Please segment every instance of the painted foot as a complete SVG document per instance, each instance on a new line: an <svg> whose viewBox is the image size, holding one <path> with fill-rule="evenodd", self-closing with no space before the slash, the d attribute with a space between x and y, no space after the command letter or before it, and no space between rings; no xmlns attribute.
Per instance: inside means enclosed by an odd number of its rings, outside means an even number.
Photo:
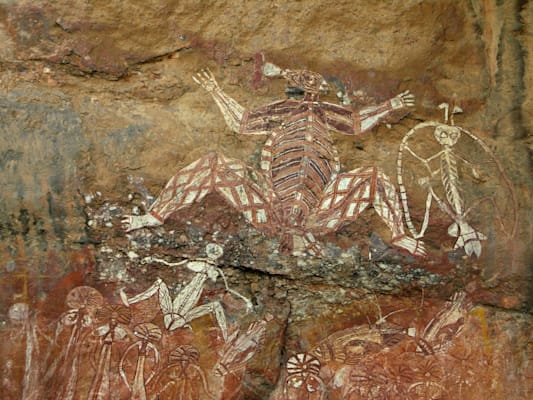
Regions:
<svg viewBox="0 0 533 400"><path fill-rule="evenodd" d="M475 255L479 258L481 254L482 248L481 241L488 239L484 234L475 230L469 224L465 222L461 222L457 223L454 222L448 229L448 235L458 238L453 249L464 248L466 254L469 256Z"/></svg>
<svg viewBox="0 0 533 400"><path fill-rule="evenodd" d="M399 248L403 249L415 256L422 257L426 257L426 252L424 244L422 241L404 235L397 237L392 240L392 245Z"/></svg>
<svg viewBox="0 0 533 400"><path fill-rule="evenodd" d="M125 231L128 232L145 227L162 225L162 222L150 214L138 216L132 215L126 215L122 220L122 226Z"/></svg>

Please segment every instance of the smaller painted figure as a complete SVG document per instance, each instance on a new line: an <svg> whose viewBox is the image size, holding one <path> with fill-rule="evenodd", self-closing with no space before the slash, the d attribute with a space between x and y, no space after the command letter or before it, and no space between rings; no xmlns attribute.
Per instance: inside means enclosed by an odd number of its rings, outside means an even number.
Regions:
<svg viewBox="0 0 533 400"><path fill-rule="evenodd" d="M214 282L221 276L227 291L238 297L245 302L247 311L252 311L253 306L250 300L238 292L228 287L227 281L222 269L218 268L214 262L223 255L223 247L210 242L206 247L207 258L187 261L186 265L189 270L195 273L194 277L179 292L176 297L172 300L167 284L160 277L145 291L129 299L122 289L120 295L122 302L128 307L132 304L146 300L157 294L164 319L165 328L171 331L183 327L190 327L189 322L208 314L212 314L216 318L225 342L228 338L226 317L222 305L217 301L199 305L204 286L209 279ZM183 261L176 264L177 265L184 263ZM158 259L151 259L157 262Z"/></svg>
<svg viewBox="0 0 533 400"><path fill-rule="evenodd" d="M343 224L355 220L362 211L371 205L392 232L392 244L417 256L425 256L423 243L407 236L403 226L402 211L394 185L381 169L374 167L362 167L341 174L339 158L329 131L353 136L370 130L393 111L407 108L414 105L414 96L407 91L381 104L364 108L358 112L330 103L319 101L319 93L328 89L328 84L320 74L304 70L283 70L268 62L263 69L265 76L281 76L287 80L290 86L298 88L304 93L302 100L286 99L252 110L246 110L221 89L209 71L202 71L193 79L211 95L221 111L229 128L242 135L269 135L261 154L261 171L256 171L241 161L229 158L219 153L210 153L179 171L169 182L152 205L148 214L140 216L126 216L122 222L127 231L161 224L175 212L203 199L208 193L217 192L233 207L242 212L250 224L260 231L280 237L280 252L286 254L300 254L303 250L314 256L322 256L322 248L313 236L337 231Z"/></svg>

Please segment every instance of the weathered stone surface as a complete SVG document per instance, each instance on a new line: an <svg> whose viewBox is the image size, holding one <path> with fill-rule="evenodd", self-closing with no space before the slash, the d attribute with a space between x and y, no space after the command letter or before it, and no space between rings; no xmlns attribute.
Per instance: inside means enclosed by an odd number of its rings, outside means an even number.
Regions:
<svg viewBox="0 0 533 400"><path fill-rule="evenodd" d="M225 248L219 263L231 288L252 300L253 311L246 310L243 301L226 291L222 279L206 282L198 305L220 301L231 332L245 333L255 323L265 325L266 338L235 354L251 358L222 379L212 369L230 351L215 317L206 316L193 320L190 328L167 331L157 297L134 305L120 326L128 335L115 341L108 372L114 398L130 398L132 392L119 374L122 356L126 380L131 385L135 363L133 330L140 324L155 324L162 337L153 341L162 361L156 366L148 359L145 372L155 371L156 378L145 386L150 399L154 397L170 374L185 371L186 379L176 380L159 395L170 397L181 384L190 398L214 398L271 399L336 398L529 398L531 394L531 150L531 39L532 5L517 1L436 1L332 2L103 1L0 1L0 217L0 295L2 392L5 398L46 398L43 387L50 387L50 398L67 398L68 383L76 384L74 398L89 398L95 376L104 376L98 357L106 355L103 343L108 307L121 305L120 289L130 297L147 289L159 276L169 285L173 299L195 275L187 268L162 264L206 257L205 246L216 242ZM336 233L319 238L327 252L323 258L286 256L278 254L279 237L270 237L255 230L216 194L174 215L164 226L124 233L120 221L125 214L142 213L174 173L213 150L258 168L264 137L240 137L230 132L212 99L191 78L207 65L227 93L250 109L285 97L285 81L263 77L260 69L266 60L288 68L306 68L323 74L334 90L320 99L355 109L382 102L407 89L416 95L416 107L396 123L356 137L334 136L344 172L367 164L382 168L397 185L397 152L404 135L423 121L443 121L439 103L461 106L464 112L454 116L455 123L483 140L490 153L474 141L459 141L454 152L471 163L460 164L461 187L467 206L478 203L468 214L469 221L486 236L479 259L454 248L455 238L448 235L451 217L433 204L425 240L429 255L423 260L397 251L390 244L390 233L371 209ZM348 351L370 350L357 356L359 366L320 358L321 368L300 376L287 370L287 361L296 354L309 353L337 333L349 330L360 332ZM423 353L420 335L453 294L464 291L473 306L445 336L445 350ZM417 228L422 223L427 192L418 183L423 167L405 156L404 174L412 217ZM77 286L92 286L102 294L84 325L68 325L66 310L79 309L64 299ZM413 149L429 156L441 150L430 130L417 136ZM417 334L385 344L383 330L391 324L397 329L416 328ZM56 365L84 365L77 377ZM189 364L168 358L178 346ZM306 392L291 384L305 381L318 392ZM76 351L64 353L70 338L76 338ZM392 312L385 323L379 318ZM436 174L433 184L443 184Z"/></svg>

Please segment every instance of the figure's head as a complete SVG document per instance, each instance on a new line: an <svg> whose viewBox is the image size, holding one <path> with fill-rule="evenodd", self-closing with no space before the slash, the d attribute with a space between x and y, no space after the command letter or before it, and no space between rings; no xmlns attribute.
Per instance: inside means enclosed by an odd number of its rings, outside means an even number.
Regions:
<svg viewBox="0 0 533 400"><path fill-rule="evenodd" d="M263 74L270 77L281 76L287 80L290 86L296 87L307 93L317 94L320 92L325 92L329 90L329 86L323 76L314 72L306 70L292 70L286 69L284 70L275 65L267 62L263 67Z"/></svg>
<svg viewBox="0 0 533 400"><path fill-rule="evenodd" d="M143 341L152 342L156 342L162 339L162 332L160 328L156 325L152 323L140 323L134 327L133 332L134 336L135 336ZM167 325L166 322L165 320L165 325Z"/></svg>
<svg viewBox="0 0 533 400"><path fill-rule="evenodd" d="M174 364L179 363L183 366L186 366L190 364L196 365L198 362L200 354L199 350L193 345L180 345L174 350L170 353L169 358L169 363Z"/></svg>
<svg viewBox="0 0 533 400"><path fill-rule="evenodd" d="M218 259L219 258L223 255L223 248L219 245L215 243L208 243L206 247L206 254L209 259L214 260Z"/></svg>
<svg viewBox="0 0 533 400"><path fill-rule="evenodd" d="M450 147L454 146L457 142L461 135L460 129L457 127L443 124L436 127L434 132L434 136L439 143L444 146Z"/></svg>

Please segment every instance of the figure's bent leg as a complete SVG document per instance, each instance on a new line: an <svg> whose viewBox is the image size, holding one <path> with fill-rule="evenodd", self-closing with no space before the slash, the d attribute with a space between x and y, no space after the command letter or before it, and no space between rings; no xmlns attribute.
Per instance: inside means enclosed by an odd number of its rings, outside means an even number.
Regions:
<svg viewBox="0 0 533 400"><path fill-rule="evenodd" d="M210 153L185 167L170 179L155 201L152 203L148 214L140 216L126 216L123 220L123 224L126 231L130 231L144 227L161 225L174 212L191 204L195 201L201 200L212 188L211 182L215 169L217 157L216 153Z"/></svg>
<svg viewBox="0 0 533 400"><path fill-rule="evenodd" d="M210 153L184 168L172 177L150 208L149 214L141 216L127 216L123 221L126 230L132 230L147 226L160 225L173 213L200 201L208 194L216 191L235 208L243 213L247 220L258 229L265 229L276 226L276 219L272 212L273 191L269 190L261 175L257 174L240 161L228 158L220 154Z"/></svg>
<svg viewBox="0 0 533 400"><path fill-rule="evenodd" d="M161 291L161 288L168 293L168 289L165 283L161 278L157 278L155 282L145 291L130 298L129 299L123 289L120 290L119 293L121 299L124 305L128 307L132 304L145 300L153 296L157 293Z"/></svg>
<svg viewBox="0 0 533 400"><path fill-rule="evenodd" d="M413 254L421 256L425 254L422 243L405 235L401 207L394 186L389 179L378 167L362 167L340 175L327 186L315 213L308 218L307 227L315 232L323 234L329 232L333 232L339 229L343 223L357 219L358 215L371 205L373 207L392 232L392 243L396 246L406 250Z"/></svg>
<svg viewBox="0 0 533 400"><path fill-rule="evenodd" d="M225 343L227 340L227 323L225 314L223 309L220 303L216 301L198 306L189 311L185 317L185 321L189 322L208 314L212 314L216 319L222 333Z"/></svg>
<svg viewBox="0 0 533 400"><path fill-rule="evenodd" d="M426 252L422 241L418 240L406 235L403 223L403 215L402 210L396 190L394 186L387 175L385 175L381 169L377 169L375 183L376 187L373 202L373 207L392 232L392 239L391 243L395 246L403 249L416 256L425 256Z"/></svg>

